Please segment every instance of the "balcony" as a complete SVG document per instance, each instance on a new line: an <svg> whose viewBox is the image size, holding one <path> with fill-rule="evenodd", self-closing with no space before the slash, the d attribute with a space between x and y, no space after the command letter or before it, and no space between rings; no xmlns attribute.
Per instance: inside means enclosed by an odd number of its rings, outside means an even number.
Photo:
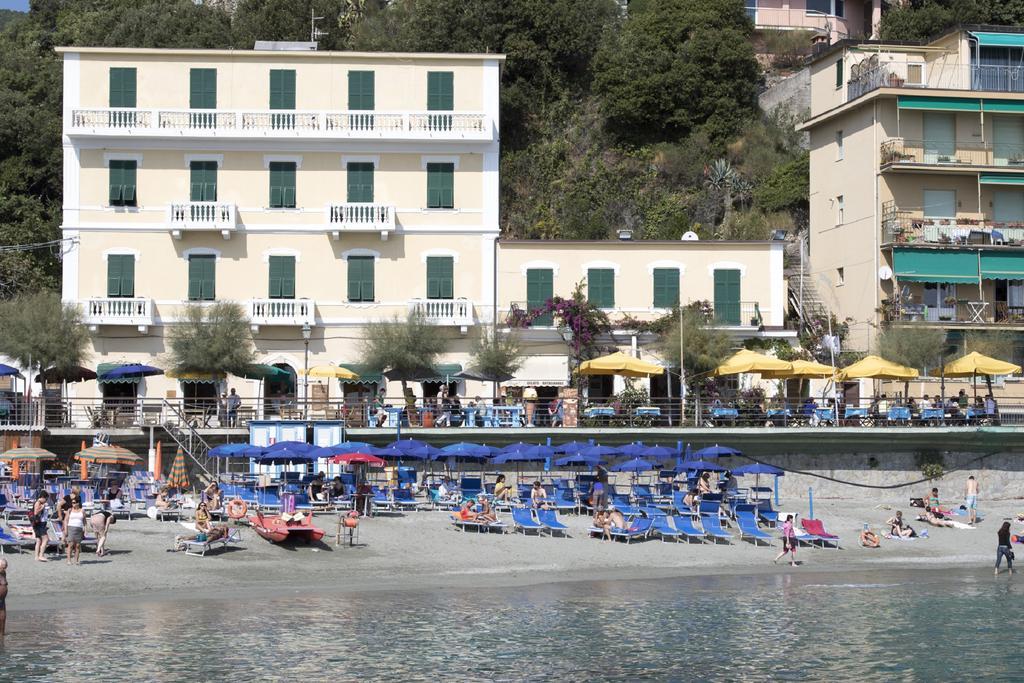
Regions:
<svg viewBox="0 0 1024 683"><path fill-rule="evenodd" d="M341 234L347 232L359 233L364 232L379 232L382 240L386 240L389 234L395 230L395 209L393 205L370 203L332 203L327 206L326 213L327 228L334 240L340 239Z"/></svg>
<svg viewBox="0 0 1024 683"><path fill-rule="evenodd" d="M95 332L102 326L135 326L142 333L146 333L153 322L153 309L152 300L147 298L125 298L106 297L87 299L84 304L84 321L91 331Z"/></svg>
<svg viewBox="0 0 1024 683"><path fill-rule="evenodd" d="M847 86L847 101L851 101L880 88L891 88L911 90L956 90L986 92L1024 93L1024 66L1007 66L956 64L945 64L938 61L925 61L923 55L918 60L904 61L891 61L881 64L875 55L853 66Z"/></svg>
<svg viewBox="0 0 1024 683"><path fill-rule="evenodd" d="M918 303L906 303L900 306L892 306L886 316L893 322L947 326L1024 326L1024 306L1011 305L1004 301L958 300L931 306Z"/></svg>
<svg viewBox="0 0 1024 683"><path fill-rule="evenodd" d="M428 324L443 326L460 327L464 334L468 327L474 324L472 303L467 299L413 299L408 302L409 312L421 315Z"/></svg>
<svg viewBox="0 0 1024 683"><path fill-rule="evenodd" d="M1007 245L1014 246L1024 245L1024 222L997 222L984 218L957 217L951 218L925 218L922 209L895 208L889 201L883 205L882 218L882 240L884 244L902 245L907 244L925 244L959 246Z"/></svg>
<svg viewBox="0 0 1024 683"><path fill-rule="evenodd" d="M830 42L851 37L855 33L863 32L859 22L855 25L853 20L803 8L781 8L759 7L755 3L748 1L746 9L748 15L753 21L756 29L795 30L809 31L828 37ZM805 4L797 2L791 4Z"/></svg>
<svg viewBox="0 0 1024 683"><path fill-rule="evenodd" d="M190 138L252 139L259 138L424 140L456 140L489 141L495 138L494 124L485 113L477 112L406 112L253 110L249 111L96 108L72 110L65 132L71 136Z"/></svg>
<svg viewBox="0 0 1024 683"><path fill-rule="evenodd" d="M1024 170L1024 145L1012 145L958 141L950 143L892 138L882 142L880 148L880 162L883 167L897 169L901 167L932 166L945 168L954 167L974 168L979 167L995 167Z"/></svg>
<svg viewBox="0 0 1024 683"><path fill-rule="evenodd" d="M220 231L224 239L229 239L232 232L237 228L237 215L235 203L227 202L183 202L172 204L168 208L167 223L174 239L181 239L184 232L212 231Z"/></svg>
<svg viewBox="0 0 1024 683"><path fill-rule="evenodd" d="M705 314L710 325L716 327L758 328L763 326L763 319L759 302L729 302L721 303L715 302L710 304L710 309Z"/></svg>
<svg viewBox="0 0 1024 683"><path fill-rule="evenodd" d="M253 332L258 333L260 326L272 326L301 327L307 324L311 326L315 325L315 301L307 299L251 299L249 303L249 311L250 325Z"/></svg>

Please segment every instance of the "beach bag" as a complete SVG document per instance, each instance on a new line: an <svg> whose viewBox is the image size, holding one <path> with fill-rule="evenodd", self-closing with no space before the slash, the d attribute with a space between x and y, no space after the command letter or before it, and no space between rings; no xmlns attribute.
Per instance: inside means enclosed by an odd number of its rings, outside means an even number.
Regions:
<svg viewBox="0 0 1024 683"><path fill-rule="evenodd" d="M925 506L924 502L922 498L911 498L909 504L911 507L915 507L924 508Z"/></svg>
<svg viewBox="0 0 1024 683"><path fill-rule="evenodd" d="M199 533L196 537L196 541L201 542L206 542L209 536L205 533Z"/></svg>

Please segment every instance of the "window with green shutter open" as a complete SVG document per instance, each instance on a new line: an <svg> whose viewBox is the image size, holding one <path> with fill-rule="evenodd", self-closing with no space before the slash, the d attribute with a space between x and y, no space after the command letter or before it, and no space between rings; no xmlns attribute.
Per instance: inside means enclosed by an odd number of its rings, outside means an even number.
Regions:
<svg viewBox="0 0 1024 683"><path fill-rule="evenodd" d="M348 302L373 302L375 298L374 287L374 278L375 260L373 256L351 256L347 258L348 278Z"/></svg>
<svg viewBox="0 0 1024 683"><path fill-rule="evenodd" d="M351 162L346 165L347 187L346 201L350 203L372 203L374 199L374 166L372 162Z"/></svg>
<svg viewBox="0 0 1024 683"><path fill-rule="evenodd" d="M527 308L532 311L544 306L553 296L553 269L527 269ZM553 316L549 313L537 316L532 322L532 326L553 326Z"/></svg>
<svg viewBox="0 0 1024 683"><path fill-rule="evenodd" d="M295 256L275 256L271 255L268 260L269 280L268 296L272 299L295 299Z"/></svg>
<svg viewBox="0 0 1024 683"><path fill-rule="evenodd" d="M218 170L216 161L191 161L190 166L190 202L213 202L217 200L217 174Z"/></svg>
<svg viewBox="0 0 1024 683"><path fill-rule="evenodd" d="M454 259L450 257L427 257L427 299L454 299L453 267Z"/></svg>
<svg viewBox="0 0 1024 683"><path fill-rule="evenodd" d="M193 301L210 301L215 300L215 277L216 257L212 255L190 255L189 260L188 287L188 300Z"/></svg>
<svg viewBox="0 0 1024 683"><path fill-rule="evenodd" d="M653 308L671 308L677 306L679 302L679 291L680 273L678 268L654 268L653 273Z"/></svg>
<svg viewBox="0 0 1024 683"><path fill-rule="evenodd" d="M454 208L454 163L427 163L427 208Z"/></svg>
<svg viewBox="0 0 1024 683"><path fill-rule="evenodd" d="M134 297L134 271L135 259L134 255L107 255L107 296L120 298L127 297Z"/></svg>
<svg viewBox="0 0 1024 683"><path fill-rule="evenodd" d="M269 91L270 95L269 108L273 110L294 110L296 99L296 70L280 69L271 69L270 74L270 86ZM271 129L293 129L295 125L295 114L271 114Z"/></svg>
<svg viewBox="0 0 1024 683"><path fill-rule="evenodd" d="M269 204L270 208L296 208L296 162L269 162L270 195Z"/></svg>
<svg viewBox="0 0 1024 683"><path fill-rule="evenodd" d="M137 206L136 175L137 164L136 160L109 160L109 206Z"/></svg>
<svg viewBox="0 0 1024 683"><path fill-rule="evenodd" d="M428 111L452 111L454 107L453 72L428 72L427 92L428 90L427 105ZM453 117L449 114L433 114L428 117L428 124L431 130L452 130Z"/></svg>
<svg viewBox="0 0 1024 683"><path fill-rule="evenodd" d="M599 308L613 308L615 299L614 294L614 269L592 268L588 270L587 280L588 286L588 301Z"/></svg>

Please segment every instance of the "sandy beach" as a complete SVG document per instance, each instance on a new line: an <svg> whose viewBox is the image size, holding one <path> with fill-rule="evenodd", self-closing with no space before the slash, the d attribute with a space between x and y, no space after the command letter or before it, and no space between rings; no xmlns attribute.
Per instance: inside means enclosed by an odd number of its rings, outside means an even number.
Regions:
<svg viewBox="0 0 1024 683"><path fill-rule="evenodd" d="M912 520L917 509L908 507L904 495L896 499L815 500L815 515L842 538L842 550L800 548L798 568L771 563L780 546L778 539L770 548L736 540L730 545L667 543L655 539L629 544L605 542L587 537L588 516L564 515L571 528L569 539L455 531L445 512L435 511L380 515L363 521L357 547L334 546L335 514L316 515L317 523L329 532L323 545L274 546L247 528L242 529L243 543L199 558L170 551L174 536L185 531L179 522L155 522L146 518L117 522L107 542L112 553L102 558L83 552L81 566L71 567L62 561L34 562L31 553L7 553L11 590L7 605L12 612L91 603L258 596L279 597L292 594L515 586L563 581L603 579L664 578L686 576L801 571L865 571L898 568L973 568L990 574L998 525L1022 507L1015 501L998 501L981 505L986 517L975 529L934 528ZM898 506L917 530L928 528L930 538L903 542L884 540L879 550L859 547L858 533L865 521L879 532L892 512L877 505ZM783 501L780 509L806 513L806 501Z"/></svg>

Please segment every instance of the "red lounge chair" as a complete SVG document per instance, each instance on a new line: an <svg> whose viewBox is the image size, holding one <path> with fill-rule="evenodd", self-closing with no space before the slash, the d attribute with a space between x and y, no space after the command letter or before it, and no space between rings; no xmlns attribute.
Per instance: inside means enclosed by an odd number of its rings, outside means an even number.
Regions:
<svg viewBox="0 0 1024 683"><path fill-rule="evenodd" d="M821 520L805 518L801 520L801 525L804 530L821 541L823 548L828 543L834 544L834 549L839 549L839 537L826 531Z"/></svg>

